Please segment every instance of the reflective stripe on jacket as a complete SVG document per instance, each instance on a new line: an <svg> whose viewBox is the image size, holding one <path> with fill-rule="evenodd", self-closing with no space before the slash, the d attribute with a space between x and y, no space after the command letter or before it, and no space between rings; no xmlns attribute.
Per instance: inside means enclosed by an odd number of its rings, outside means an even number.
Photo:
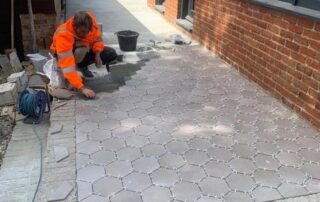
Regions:
<svg viewBox="0 0 320 202"><path fill-rule="evenodd" d="M73 87L79 89L83 87L83 83L82 79L79 75L76 70L76 66L75 59L73 54L74 44L76 40L82 42L85 46L89 46L92 50L95 53L103 51L104 47L104 43L95 18L92 13L88 13L92 19L93 23L93 27L86 38L81 39L77 37L74 30L72 25L73 23L73 18L70 19L65 23L59 26L56 31L53 37L53 42L51 45L51 50L57 54L59 66L63 72L64 76Z"/></svg>

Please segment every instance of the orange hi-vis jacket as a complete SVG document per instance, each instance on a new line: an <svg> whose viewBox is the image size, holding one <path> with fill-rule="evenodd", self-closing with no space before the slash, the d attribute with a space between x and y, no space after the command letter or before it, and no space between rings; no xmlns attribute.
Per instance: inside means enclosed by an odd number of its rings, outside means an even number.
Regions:
<svg viewBox="0 0 320 202"><path fill-rule="evenodd" d="M60 25L57 29L53 37L53 42L50 48L53 52L57 54L58 58L58 64L62 71L64 76L68 81L71 85L77 89L81 89L84 85L82 79L76 70L76 66L75 59L73 53L74 48L74 44L76 41L80 41L86 46L90 47L94 53L103 51L104 47L104 43L95 18L92 13L88 12L93 22L93 28L89 33L86 38L81 38L77 37L73 28L73 18L69 19L66 23Z"/></svg>

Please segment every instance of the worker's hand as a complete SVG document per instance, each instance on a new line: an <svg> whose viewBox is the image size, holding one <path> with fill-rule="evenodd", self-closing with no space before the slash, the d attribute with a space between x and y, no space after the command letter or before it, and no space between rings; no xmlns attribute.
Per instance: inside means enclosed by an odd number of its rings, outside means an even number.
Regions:
<svg viewBox="0 0 320 202"><path fill-rule="evenodd" d="M95 92L92 90L88 88L84 87L81 89L82 94L86 97L92 99L95 97Z"/></svg>
<svg viewBox="0 0 320 202"><path fill-rule="evenodd" d="M95 61L97 68L100 68L102 65L102 60L100 56L100 52L96 53L95 57Z"/></svg>

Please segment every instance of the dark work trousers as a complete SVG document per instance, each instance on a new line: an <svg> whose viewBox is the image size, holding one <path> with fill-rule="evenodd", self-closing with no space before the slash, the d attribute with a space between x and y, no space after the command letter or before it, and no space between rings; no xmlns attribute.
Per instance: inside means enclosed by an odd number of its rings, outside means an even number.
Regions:
<svg viewBox="0 0 320 202"><path fill-rule="evenodd" d="M109 47L104 47L103 51L100 54L100 55L103 65L106 65L107 71L110 72L109 64L117 58L117 54L115 50L113 48ZM88 67L90 65L94 63L95 63L95 53L92 52L92 50L90 50L83 60L78 65L77 63L78 68L82 68L84 69Z"/></svg>

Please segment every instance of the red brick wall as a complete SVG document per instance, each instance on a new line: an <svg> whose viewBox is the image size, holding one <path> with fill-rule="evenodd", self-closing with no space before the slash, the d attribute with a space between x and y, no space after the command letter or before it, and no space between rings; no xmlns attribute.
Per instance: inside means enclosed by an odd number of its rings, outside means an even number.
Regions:
<svg viewBox="0 0 320 202"><path fill-rule="evenodd" d="M147 0L147 3L149 7L154 8L156 3L156 0Z"/></svg>
<svg viewBox="0 0 320 202"><path fill-rule="evenodd" d="M181 9L181 0L165 0L165 10L164 15L167 20L172 23L176 23L177 18L179 18ZM152 8L154 8L156 4L156 0L147 0L148 6Z"/></svg>
<svg viewBox="0 0 320 202"><path fill-rule="evenodd" d="M227 62L231 64L244 74L270 92L300 114L320 128L320 23L282 11L279 11L261 6L255 5L244 0L197 0L195 3L195 11L193 37L209 49L215 52L219 55ZM176 2L176 0L166 0L166 4ZM170 14L172 17L177 15Z"/></svg>

